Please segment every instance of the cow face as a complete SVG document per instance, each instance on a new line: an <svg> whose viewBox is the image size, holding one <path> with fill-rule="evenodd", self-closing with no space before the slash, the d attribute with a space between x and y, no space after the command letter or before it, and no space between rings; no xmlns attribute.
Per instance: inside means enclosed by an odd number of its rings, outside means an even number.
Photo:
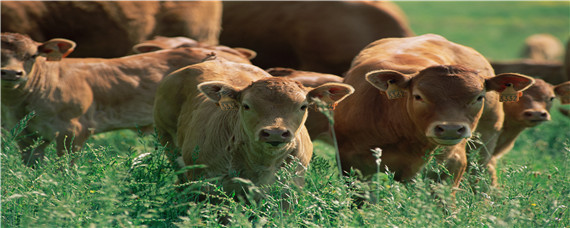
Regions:
<svg viewBox="0 0 570 228"><path fill-rule="evenodd" d="M53 39L42 44L34 41L28 37L17 33L1 33L1 74L2 86L5 88L14 88L18 87L27 80L38 56L45 56L48 61L56 61L72 52L73 48L75 47L75 43L71 41L63 39Z"/></svg>
<svg viewBox="0 0 570 228"><path fill-rule="evenodd" d="M524 127L533 127L543 122L548 121L551 119L549 111L556 96L560 97L564 94L559 93L555 95L555 89L560 92L564 88L570 91L570 82L565 83L555 86L553 86L541 79L535 79L535 84L534 84L524 91L523 96L516 102L504 103L505 119L515 122Z"/></svg>
<svg viewBox="0 0 570 228"><path fill-rule="evenodd" d="M396 71L388 70L373 71L366 75L366 80L374 86L387 94L392 99L406 99L406 106L409 116L417 128L433 143L441 145L454 145L470 137L482 114L486 91L504 91L507 85L513 85L515 91L522 91L534 81L530 77L514 74L499 75L487 80L476 71L458 66L434 66L425 69L413 75L406 75Z"/></svg>
<svg viewBox="0 0 570 228"><path fill-rule="evenodd" d="M210 99L219 104L222 109L238 109L242 127L246 133L250 141L269 149L276 149L281 148L287 145L299 134L306 119L309 105L317 98L332 106L343 99L354 91L352 87L348 85L340 83L328 83L311 90L306 89L298 82L284 78L269 78L256 81L249 86L241 90L223 82L206 82L198 85L199 90L203 93Z"/></svg>

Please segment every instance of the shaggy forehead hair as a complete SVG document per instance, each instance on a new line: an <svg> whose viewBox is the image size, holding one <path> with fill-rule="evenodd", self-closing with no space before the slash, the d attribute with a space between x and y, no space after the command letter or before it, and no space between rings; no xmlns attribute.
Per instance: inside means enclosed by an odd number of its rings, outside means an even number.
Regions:
<svg viewBox="0 0 570 228"><path fill-rule="evenodd" d="M258 96L271 96L272 98L283 97L288 97L293 98L298 96L298 94L304 95L305 88L300 82L292 80L281 78L266 78L254 82L245 89L243 90L251 91Z"/></svg>
<svg viewBox="0 0 570 228"><path fill-rule="evenodd" d="M25 35L14 33L2 33L1 38L1 46L2 52L14 54L19 55L15 57L24 57L20 55L30 54L26 52L32 52L36 51L32 48L35 48L37 44L27 36Z"/></svg>

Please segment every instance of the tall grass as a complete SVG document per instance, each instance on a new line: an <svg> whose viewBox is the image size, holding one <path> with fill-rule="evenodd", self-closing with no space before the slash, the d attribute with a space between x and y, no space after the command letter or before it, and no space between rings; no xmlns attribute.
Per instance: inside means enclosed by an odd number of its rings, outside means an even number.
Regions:
<svg viewBox="0 0 570 228"><path fill-rule="evenodd" d="M268 186L255 186L251 191L263 193L264 198L258 202L244 203L221 192L203 201L197 200L201 188L217 188L208 181L194 182L181 186L176 184L176 173L168 161L155 135L145 135L126 130L97 135L91 138L79 153L58 159L53 144L47 148L46 158L35 170L23 165L16 143L27 120L14 129L3 129L1 137L1 227L196 227L222 227L221 219L230 219L229 226L240 227L517 227L570 227L570 171L570 119L555 111L560 105L557 101L552 110L552 121L526 131L520 137L513 150L500 161L498 167L499 189L488 187L489 179L482 167L470 166L478 171L466 176L453 198L449 182L438 183L427 177L429 171L442 171L436 162L430 159L424 171L408 183L395 182L392 173L379 173L369 182L360 182L356 170L348 176L339 176L333 147L319 141L314 142L315 154L305 176L305 186L300 188L292 183L297 164L292 164L279 171L276 184ZM429 32L443 34L453 41L473 46L481 52L494 58L514 58L527 33L534 33L545 28L563 38L568 36L568 17L560 18L568 14L568 2L501 2L497 3L483 2L398 2L408 14L414 30L419 34ZM474 191L469 182L478 180L478 186L488 191ZM77 158L75 167L68 167L70 156ZM505 16L505 12L512 14L524 13L525 17ZM516 22L537 17L534 23ZM485 22L494 20L501 22L493 25ZM288 211L281 208L284 204L290 204ZM471 29L462 22L478 28ZM499 25L516 28L505 29ZM492 14L496 19L488 18Z"/></svg>

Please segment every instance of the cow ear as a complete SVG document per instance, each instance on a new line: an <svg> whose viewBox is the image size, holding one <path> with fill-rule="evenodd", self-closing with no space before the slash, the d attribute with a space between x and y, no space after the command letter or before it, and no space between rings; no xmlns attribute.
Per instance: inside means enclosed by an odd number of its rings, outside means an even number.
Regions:
<svg viewBox="0 0 570 228"><path fill-rule="evenodd" d="M48 41L44 43L38 47L38 53L41 55L46 57L48 61L59 61L63 58L70 54L74 49L76 47L76 43L70 40L60 38L56 38Z"/></svg>
<svg viewBox="0 0 570 228"><path fill-rule="evenodd" d="M296 70L289 68L276 67L272 68L266 69L266 73L267 72L271 75L277 77L283 77L288 76L294 73L295 71Z"/></svg>
<svg viewBox="0 0 570 228"><path fill-rule="evenodd" d="M555 86L554 87L554 91L556 95L560 99L562 104L570 104L570 81L568 81Z"/></svg>
<svg viewBox="0 0 570 228"><path fill-rule="evenodd" d="M155 44L149 43L141 43L134 46L133 47L133 51L136 53L145 53L152 52L160 50L164 49L163 48Z"/></svg>
<svg viewBox="0 0 570 228"><path fill-rule="evenodd" d="M526 90L529 87L534 83L534 79L530 77L521 74L513 73L503 73L489 79L486 79L486 91L496 91L500 93L500 102L516 102L522 95L522 91Z"/></svg>
<svg viewBox="0 0 570 228"><path fill-rule="evenodd" d="M378 70L376 71L371 71L365 75L366 80L372 85L382 91L386 92L389 99L395 99L399 98L404 97L406 92L404 89L408 87L411 77L397 71L389 70Z"/></svg>
<svg viewBox="0 0 570 228"><path fill-rule="evenodd" d="M239 103L237 99L239 92L236 88L224 82L218 81L214 81L210 82L205 82L198 85L199 91L206 95L206 97L213 101L220 106L222 110L226 110L237 109L239 108Z"/></svg>
<svg viewBox="0 0 570 228"><path fill-rule="evenodd" d="M354 88L348 84L340 83L326 83L313 89L308 92L309 101L314 102L315 99L319 99L320 101L325 103L328 108L334 109L337 103L341 101L348 96L354 93Z"/></svg>
<svg viewBox="0 0 570 228"><path fill-rule="evenodd" d="M251 60L257 56L257 53L254 51L250 49L245 48L235 47L234 50L237 51L243 56L250 60Z"/></svg>

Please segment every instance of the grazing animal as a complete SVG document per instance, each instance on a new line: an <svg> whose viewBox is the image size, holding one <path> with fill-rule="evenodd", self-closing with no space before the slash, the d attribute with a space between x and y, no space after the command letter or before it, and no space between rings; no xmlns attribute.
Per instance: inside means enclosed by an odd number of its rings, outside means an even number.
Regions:
<svg viewBox="0 0 570 228"><path fill-rule="evenodd" d="M497 186L496 166L498 160L512 149L517 138L525 129L533 127L551 119L549 111L556 96L562 98L570 94L564 94L564 91L570 91L570 81L554 86L540 79L535 79L535 83L527 89L524 92L517 102L509 102L503 103L505 118L502 129L500 134L492 157L486 165L491 175L492 185ZM568 99L567 103L570 103Z"/></svg>
<svg viewBox="0 0 570 228"><path fill-rule="evenodd" d="M258 52L258 58L252 60L253 64L265 69L273 67L288 67L296 69L341 75L348 70L351 61L358 52L368 44L378 39L388 37L402 37L414 35L404 14L394 3L375 1L296 1L292 2L280 1L249 2L245 1L223 1L222 31L220 35L220 43L231 46L245 47Z"/></svg>
<svg viewBox="0 0 570 228"><path fill-rule="evenodd" d="M47 40L58 37L65 37L75 41L78 45L77 49L72 53L70 57L95 57L108 58L121 57L131 53L132 46L156 35L169 36L185 36L210 45L217 45L221 27L222 5L221 1L1 1L1 31L26 34L35 40Z"/></svg>
<svg viewBox="0 0 570 228"><path fill-rule="evenodd" d="M554 36L550 34L536 34L526 37L524 47L522 53L522 57L528 59L539 61L553 61L560 60L564 53L564 47L562 43L559 39Z"/></svg>
<svg viewBox="0 0 570 228"><path fill-rule="evenodd" d="M366 177L376 172L376 162L370 150L378 147L382 149L382 170L386 167L395 174L395 179L405 181L413 178L426 163L428 158L432 156L445 165L454 179L454 185L458 186L467 165L466 152L466 140L471 137L476 128L482 135L483 142L489 147L493 148L503 120L503 114L498 92L505 92L507 87L516 91L522 91L533 82L532 78L516 74L503 74L495 76L491 67L485 58L474 49L451 42L440 36L431 34L407 38L385 38L371 43L356 56L344 82L355 87L355 93L338 105L334 113L335 125L343 171L348 171L352 168L359 169ZM433 154L437 147L444 148L441 154Z"/></svg>
<svg viewBox="0 0 570 228"><path fill-rule="evenodd" d="M232 63L218 58L183 68L167 76L161 83L157 91L154 110L155 125L162 144L167 148L166 152L170 160L181 167L199 164L207 165L202 169L192 169L179 176L179 181L196 180L203 178L218 178L225 191L241 194L244 187L238 182L234 182L234 177L248 179L258 186L273 183L275 173L285 162L295 158L305 167L309 164L312 154L312 144L304 124L307 117L308 108L313 99L318 97L332 105L353 92L353 87L340 83L328 83L313 89L307 89L298 82L282 77L273 77L258 67L248 64Z"/></svg>
<svg viewBox="0 0 570 228"><path fill-rule="evenodd" d="M43 157L45 147L55 140L57 144L57 152L59 156L64 155L65 149L78 150L91 134L120 129L151 126L153 122L152 113L152 106L154 102L154 94L159 81L166 75L178 69L201 61L213 52L223 57L231 54L203 48L181 48L110 59L90 58L63 58L74 50L75 43L65 39L53 39L43 43L35 42L27 36L15 33L1 33L1 85L2 123L4 127L12 128L30 112L35 112L35 117L29 122L22 135L26 136L19 143L24 163L32 166ZM42 143L32 151L28 148L38 139L43 139ZM239 60L244 63L250 63L247 58L231 56L233 60Z"/></svg>

